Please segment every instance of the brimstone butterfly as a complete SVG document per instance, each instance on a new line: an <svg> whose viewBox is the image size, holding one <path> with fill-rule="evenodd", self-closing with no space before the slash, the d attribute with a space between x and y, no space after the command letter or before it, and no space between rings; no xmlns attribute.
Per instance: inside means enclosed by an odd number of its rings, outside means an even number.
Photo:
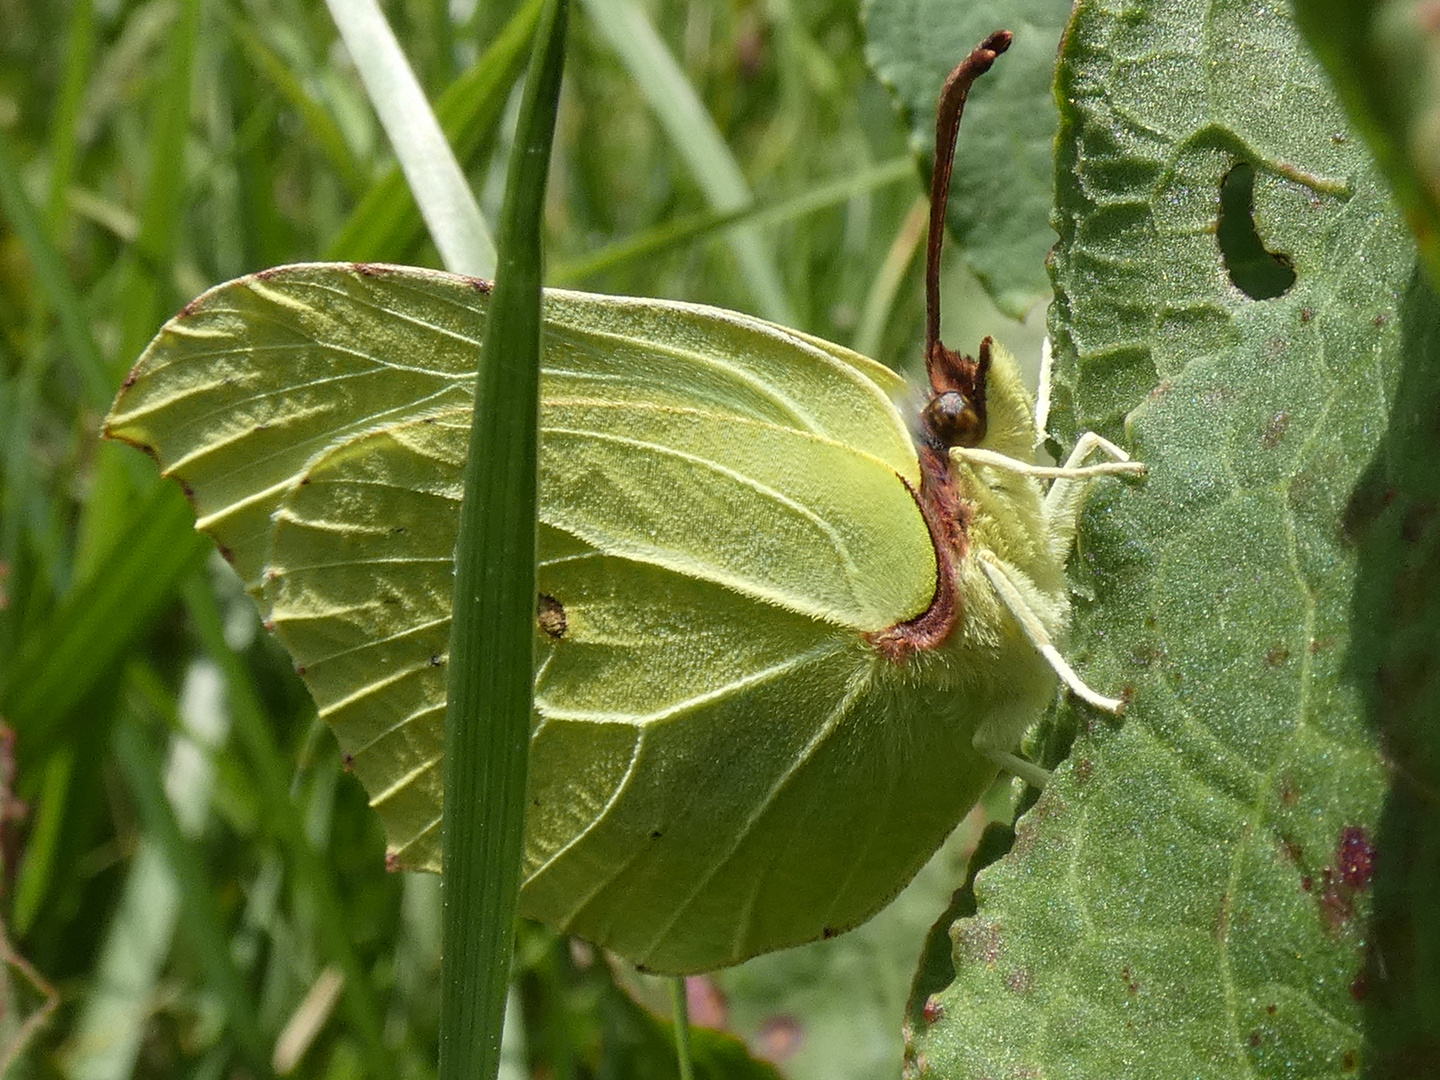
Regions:
<svg viewBox="0 0 1440 1080"><path fill-rule="evenodd" d="M706 970L854 927L883 907L923 864L1004 766L1035 776L1014 750L1054 695L1057 675L1099 707L1117 709L1074 677L1056 650L1069 614L1064 570L1084 482L1093 472L1137 470L1116 447L1088 435L1047 494L1027 463L1038 440L1031 399L1009 354L986 340L973 360L938 343L938 251L955 133L968 86L1010 42L997 33L957 68L941 97L927 286L930 399L912 431L897 407L907 388L891 371L844 348L733 312L685 304L550 291L545 297L537 660L522 912L665 973ZM262 272L205 292L160 331L123 387L104 432L148 450L193 498L200 528L214 537L288 650L384 821L395 866L438 870L445 671L452 568L473 378L489 285L427 270L367 265L299 265ZM1097 446L1118 461L1081 469Z"/></svg>

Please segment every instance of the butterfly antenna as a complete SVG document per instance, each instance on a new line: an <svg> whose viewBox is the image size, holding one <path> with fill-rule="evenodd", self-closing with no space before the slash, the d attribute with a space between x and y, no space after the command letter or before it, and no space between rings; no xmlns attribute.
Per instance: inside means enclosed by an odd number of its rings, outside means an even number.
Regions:
<svg viewBox="0 0 1440 1080"><path fill-rule="evenodd" d="M941 362L938 350L944 349L939 340L940 315L939 302L940 259L955 147L964 106L969 90L977 78L989 70L996 58L1010 47L1013 34L1002 29L990 35L954 68L946 80L939 96L936 127L935 159L932 172L930 217L927 245L926 280L926 360L928 368Z"/></svg>

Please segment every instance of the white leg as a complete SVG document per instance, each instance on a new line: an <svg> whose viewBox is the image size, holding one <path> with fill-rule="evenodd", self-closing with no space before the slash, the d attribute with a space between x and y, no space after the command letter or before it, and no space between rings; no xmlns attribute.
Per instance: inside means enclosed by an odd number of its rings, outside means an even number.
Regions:
<svg viewBox="0 0 1440 1080"><path fill-rule="evenodd" d="M1050 541L1057 558L1066 558L1074 541L1078 517L1088 480L1101 473L1122 471L1141 476L1146 470L1143 463L1131 461L1124 450L1095 433L1086 431L1078 440L1064 467L1069 473L1056 479L1045 496L1043 509L1050 528ZM1097 450L1115 460L1092 466L1084 466L1084 461Z"/></svg>
<svg viewBox="0 0 1440 1080"><path fill-rule="evenodd" d="M1015 753L982 746L977 743L974 748L983 756L995 763L1003 770L1019 777L1027 783L1041 790L1046 787L1051 777L1048 771Z"/></svg>
<svg viewBox="0 0 1440 1080"><path fill-rule="evenodd" d="M1029 463L997 452L978 448L953 447L949 450L952 457L973 465L983 465L1033 477L1060 480L1086 480L1100 475L1115 474L1140 475L1147 470L1143 463L1130 461L1123 451L1092 433L1088 433L1081 439L1094 438L1122 455L1121 459L1092 465L1081 465L1047 466Z"/></svg>
<svg viewBox="0 0 1440 1080"><path fill-rule="evenodd" d="M1053 643L1043 625L1008 576L999 561L986 551L978 551L974 554L998 595L1031 643L1042 655L1068 689L1075 695L1098 709L1118 715L1124 710L1124 703L1121 699L1105 697L1089 687L1068 664Z"/></svg>

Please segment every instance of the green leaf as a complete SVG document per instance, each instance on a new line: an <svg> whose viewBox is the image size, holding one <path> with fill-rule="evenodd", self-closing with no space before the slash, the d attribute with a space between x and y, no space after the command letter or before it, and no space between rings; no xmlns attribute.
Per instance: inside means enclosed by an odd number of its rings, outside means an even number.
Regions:
<svg viewBox="0 0 1440 1080"><path fill-rule="evenodd" d="M1440 45L1434 7L1401 0L1294 0L1298 22L1314 50L1325 66L1357 132L1365 138L1390 183L1414 233L1433 285L1440 286L1440 97Z"/></svg>
<svg viewBox="0 0 1440 1080"><path fill-rule="evenodd" d="M947 220L967 263L1005 314L1018 318L1050 293L1044 261L1056 237L1050 225L1053 168L1052 151L1058 121L1051 87L1055 53L1070 3L1064 0L867 0L868 57L878 77L891 88L910 128L910 143L927 176L933 150L937 94L947 74L975 43L997 29L1012 29L1016 39L1005 57L970 95L959 143Z"/></svg>
<svg viewBox="0 0 1440 1080"><path fill-rule="evenodd" d="M935 999L939 1019L917 1035L913 1051L935 1075L1141 1078L1344 1076L1359 1073L1372 1030L1364 1002L1375 989L1376 873L1398 856L1382 818L1392 777L1357 660L1371 631L1366 610L1401 598L1370 588L1346 515L1354 495L1374 494L1364 472L1381 447L1403 357L1434 352L1435 299L1415 282L1415 252L1385 188L1282 7L1223 2L1140 6L1083 0L1067 32L1057 83L1063 108L1057 172L1059 244L1054 260L1059 429L1129 433L1151 473L1140 488L1096 487L1083 519L1076 569L1085 593L1074 646L1095 685L1129 684L1133 706L1118 725L1079 715L1081 735L1038 804L1018 822L1014 850L976 879L977 915L954 926L956 983ZM1252 223L1264 248L1294 268L1292 287L1269 300L1248 296L1217 227L1224 179L1241 163L1254 168Z"/></svg>

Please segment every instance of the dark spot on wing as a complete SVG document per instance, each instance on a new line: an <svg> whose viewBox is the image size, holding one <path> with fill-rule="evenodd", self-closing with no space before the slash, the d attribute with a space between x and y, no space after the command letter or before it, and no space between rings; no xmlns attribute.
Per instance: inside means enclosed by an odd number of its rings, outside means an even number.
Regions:
<svg viewBox="0 0 1440 1080"><path fill-rule="evenodd" d="M537 599L537 621L541 629L550 637L558 640L565 636L567 629L567 619L565 610L561 602L552 596L541 593Z"/></svg>

